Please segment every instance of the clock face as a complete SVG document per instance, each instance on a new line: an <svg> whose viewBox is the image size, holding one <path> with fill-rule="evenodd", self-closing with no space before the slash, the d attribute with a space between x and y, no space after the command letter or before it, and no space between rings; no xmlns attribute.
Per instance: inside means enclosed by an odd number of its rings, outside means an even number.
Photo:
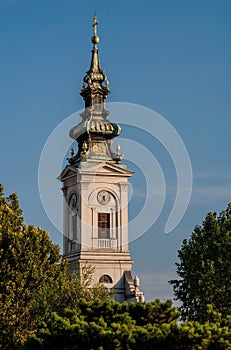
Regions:
<svg viewBox="0 0 231 350"><path fill-rule="evenodd" d="M99 192L97 198L98 202L101 204L105 205L109 203L111 198L111 196L109 192L105 190L103 190Z"/></svg>
<svg viewBox="0 0 231 350"><path fill-rule="evenodd" d="M77 197L76 193L72 193L70 197L69 203L71 208L72 208L76 207L77 203Z"/></svg>

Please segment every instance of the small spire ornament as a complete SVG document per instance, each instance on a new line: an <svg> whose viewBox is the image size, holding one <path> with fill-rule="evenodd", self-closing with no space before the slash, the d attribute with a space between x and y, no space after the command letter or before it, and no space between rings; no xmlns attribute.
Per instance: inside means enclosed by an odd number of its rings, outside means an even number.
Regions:
<svg viewBox="0 0 231 350"><path fill-rule="evenodd" d="M94 29L94 36L92 38L92 42L94 45L94 47L98 44L100 40L99 37L98 35L97 37L97 26L99 23L97 20L96 16L94 16L93 23L92 25Z"/></svg>
<svg viewBox="0 0 231 350"><path fill-rule="evenodd" d="M86 141L84 141L82 147L82 148L84 152L85 154L87 149L87 145Z"/></svg>

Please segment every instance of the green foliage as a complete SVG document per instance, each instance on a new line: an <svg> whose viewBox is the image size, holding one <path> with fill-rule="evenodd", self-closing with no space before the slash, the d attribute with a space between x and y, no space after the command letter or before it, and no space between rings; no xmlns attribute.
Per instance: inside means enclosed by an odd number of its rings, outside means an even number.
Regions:
<svg viewBox="0 0 231 350"><path fill-rule="evenodd" d="M156 324L158 325L164 323L169 323L179 318L180 314L173 306L172 308L172 304L171 300L168 300L164 303L160 302L157 298L154 302L146 303L138 303L129 305L129 312L132 317L132 318L136 320L136 324L142 326L148 324L146 323Z"/></svg>
<svg viewBox="0 0 231 350"><path fill-rule="evenodd" d="M40 324L36 335L30 338L25 345L24 350L34 349L37 350L66 350L77 349L91 350L89 349L113 350L117 349L124 350L138 350L142 349L149 350L164 350L168 349L175 350L228 350L231 346L231 318L222 319L221 315L214 313L210 306L210 312L214 314L216 321L203 324L195 321L180 324L177 322L178 312L171 306L171 302L162 303L158 300L151 303L136 304L130 303L118 303L112 300L108 300L105 302L98 302L88 303L83 300L79 303L79 312L67 309L61 316L54 312L50 319L45 323ZM141 315L145 315L145 319L140 320Z"/></svg>
<svg viewBox="0 0 231 350"><path fill-rule="evenodd" d="M183 281L173 281L176 293L184 298L187 308L183 316L190 316L193 321L178 324L179 312L173 307L170 300L164 303L157 300L151 303L118 303L110 299L100 285L91 286L92 267L87 266L78 274L67 275L67 263L61 259L58 246L52 243L46 231L24 223L16 194L4 197L2 186L0 184L0 238L1 242L0 253L1 272L0 279L0 299L1 317L0 321L1 345L4 350L18 349L31 350L66 350L91 349L106 350L115 349L126 350L150 349L161 350L165 349L178 350L227 350L231 348L231 317L227 315L230 310L230 248L231 206L218 217L214 214L209 213L202 227L196 227L191 240L185 241L179 254L181 262L178 266L178 272ZM188 295L192 288L192 304ZM201 319L204 323L199 323L196 319Z"/></svg>
<svg viewBox="0 0 231 350"><path fill-rule="evenodd" d="M53 244L49 238L48 233L40 228L24 224L22 215L22 211L19 206L17 195L15 193L6 198L3 192L3 186L0 184L0 262L1 266L0 277L0 330L3 348L6 349L12 349L19 348L28 336L34 333L38 323L44 320L46 321L54 311L61 313L67 307L77 309L79 300L84 297L88 301L92 301L97 297L101 299L105 299L106 295L101 286L97 286L89 288L91 280L91 268L87 267L82 272L81 278L77 275L73 278L67 274L67 265L66 261L62 261L58 245Z"/></svg>
<svg viewBox="0 0 231 350"><path fill-rule="evenodd" d="M183 303L180 308L183 320L197 320L203 322L207 320L209 316L207 312L207 305L211 304L213 309L225 316L231 313L231 219L231 204L229 204L227 210L223 211L218 217L216 213L208 213L202 225L203 226L196 226L189 240L184 240L182 247L178 254L180 261L177 265L177 273L180 279L169 281L173 285L175 297Z"/></svg>

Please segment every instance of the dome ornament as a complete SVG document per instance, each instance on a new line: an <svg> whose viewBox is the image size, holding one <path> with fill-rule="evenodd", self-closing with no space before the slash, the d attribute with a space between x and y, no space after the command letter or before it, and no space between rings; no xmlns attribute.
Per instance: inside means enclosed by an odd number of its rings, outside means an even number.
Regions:
<svg viewBox="0 0 231 350"><path fill-rule="evenodd" d="M82 145L82 149L81 154L82 158L85 158L86 156L87 151L88 147L88 146L85 140Z"/></svg>
<svg viewBox="0 0 231 350"><path fill-rule="evenodd" d="M93 23L92 25L94 29L94 35L91 40L92 40L92 42L94 45L95 48L96 46L99 42L100 40L98 35L97 37L97 26L99 23L96 17L97 16L94 16Z"/></svg>
<svg viewBox="0 0 231 350"><path fill-rule="evenodd" d="M73 157L74 155L74 149L72 147L70 150L70 156Z"/></svg>

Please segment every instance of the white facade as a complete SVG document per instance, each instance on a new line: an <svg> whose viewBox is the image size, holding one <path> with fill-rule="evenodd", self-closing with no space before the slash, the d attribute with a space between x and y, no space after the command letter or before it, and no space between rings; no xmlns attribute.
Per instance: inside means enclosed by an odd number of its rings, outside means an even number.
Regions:
<svg viewBox="0 0 231 350"><path fill-rule="evenodd" d="M97 164L93 162L85 162L85 166L80 169L76 169L70 166L66 167L59 178L63 183L63 187L64 199L63 203L64 209L64 227L63 256L68 259L70 271L75 270L80 271L84 265L94 266L93 283L102 282L109 289L113 288L116 301L122 301L128 299L133 300L135 288L133 284L131 289L131 269L133 261L131 259L128 246L128 187L129 185L128 178L133 174L120 165L114 165L102 162ZM99 221L101 217L106 218L102 224L107 227L101 227Z"/></svg>

